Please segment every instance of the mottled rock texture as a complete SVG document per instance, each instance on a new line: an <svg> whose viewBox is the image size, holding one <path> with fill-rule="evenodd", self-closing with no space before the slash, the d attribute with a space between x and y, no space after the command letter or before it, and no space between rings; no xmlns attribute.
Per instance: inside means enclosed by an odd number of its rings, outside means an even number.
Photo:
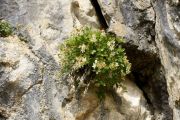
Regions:
<svg viewBox="0 0 180 120"><path fill-rule="evenodd" d="M0 120L180 120L180 0L0 0L0 18L7 20L14 26L14 35L4 38L0 37ZM100 102L96 95L96 88L90 87L86 94L80 96L78 92L75 92L69 80L59 78L57 74L60 69L58 57L58 45L64 41L70 34L74 28L85 25L89 25L98 29L106 29L106 31L122 37L126 38L125 48L129 59L132 64L132 71L124 83L126 91L120 88L108 91L105 101Z"/></svg>

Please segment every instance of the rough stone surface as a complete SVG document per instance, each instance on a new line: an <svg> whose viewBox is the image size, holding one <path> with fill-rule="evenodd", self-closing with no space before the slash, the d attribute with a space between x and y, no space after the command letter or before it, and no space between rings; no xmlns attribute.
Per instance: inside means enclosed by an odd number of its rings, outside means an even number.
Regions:
<svg viewBox="0 0 180 120"><path fill-rule="evenodd" d="M92 0L4 0L0 0L0 18L8 20L15 28L14 35L4 38L0 38L0 120L179 120L180 118L180 36L180 0L97 0L98 4L91 5ZM59 79L57 73L60 68L58 61L58 45L69 36L73 29L80 26L89 25L98 29L103 29L101 24L107 24L108 28L107 31L123 37L127 40L125 45L126 51L129 59L132 64L132 71L128 78L124 83L127 92L119 88L112 90L107 93L105 101L99 102L96 96L96 88L89 88L88 92L82 96L73 91L72 86L65 80ZM96 8L100 6L100 11ZM104 18L98 16L102 14Z"/></svg>
<svg viewBox="0 0 180 120"><path fill-rule="evenodd" d="M126 90L122 89L117 89L114 91L109 91L106 96L106 99L102 102L100 102L95 93L96 93L97 89L96 88L92 88L90 87L88 91L84 94L81 96L73 96L68 100L72 102L68 102L67 98L66 101L64 105L63 106L63 110L61 114L62 115L63 115L65 119L70 120L102 120L100 119L107 120L120 120L118 119L125 120L137 120L135 119L142 120L151 120L154 118L153 117L148 109L148 105L147 102L143 96L143 94L141 90L131 81L127 79L124 83L124 88L125 86Z"/></svg>
<svg viewBox="0 0 180 120"><path fill-rule="evenodd" d="M162 65L163 65L164 69L164 73L166 78L169 95L169 103L171 107L173 110L173 120L177 120L180 119L180 79L179 81L180 75L180 49L180 30L179 32L180 24L180 18L179 20L180 14L180 9L179 4L180 6L180 1L167 1L169 2L162 1L164 2L157 0L159 1L154 2L154 4L155 10L157 14L156 25L156 32L157 34L156 39L157 47L158 47Z"/></svg>

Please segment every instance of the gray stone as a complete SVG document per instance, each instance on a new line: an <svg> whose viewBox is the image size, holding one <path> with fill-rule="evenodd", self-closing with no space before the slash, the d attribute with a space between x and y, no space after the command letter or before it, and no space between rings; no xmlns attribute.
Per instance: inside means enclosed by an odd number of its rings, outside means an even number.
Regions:
<svg viewBox="0 0 180 120"><path fill-rule="evenodd" d="M180 120L180 69L180 13L179 0L97 0L101 9L97 11L97 5L92 6L90 1L86 0L30 0L0 0L0 17L10 22L15 28L14 35L4 38L0 38L0 120L86 120L154 120ZM74 28L80 27L85 25L89 25L95 28L102 28L102 22L99 17L99 13L102 13L108 27L107 32L113 33L118 36L126 38L126 42L125 46L128 58L132 64L132 71L123 84L127 91L118 88L107 93L105 101L100 102L96 96L96 88L90 88L86 94L77 99L73 87L68 80L58 78L57 74L60 69L58 54L58 46L70 35Z"/></svg>

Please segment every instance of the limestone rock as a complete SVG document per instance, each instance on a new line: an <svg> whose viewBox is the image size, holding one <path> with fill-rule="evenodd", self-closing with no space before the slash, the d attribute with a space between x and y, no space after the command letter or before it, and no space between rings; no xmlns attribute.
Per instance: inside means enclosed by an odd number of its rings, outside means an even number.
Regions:
<svg viewBox="0 0 180 120"><path fill-rule="evenodd" d="M150 110L148 110L148 106L147 102L144 97L142 91L131 81L127 79L123 82L125 89L119 89L121 88L117 89L117 95L121 98L121 102L120 109L123 114L125 114L126 119L130 119L135 120L135 119L142 120L152 120L153 118L153 117L150 112Z"/></svg>
<svg viewBox="0 0 180 120"><path fill-rule="evenodd" d="M126 90L122 89L116 89L116 91L112 91L107 94L105 100L102 102L100 102L96 94L96 88L93 89L90 87L88 92L85 95L81 96L80 93L76 93L80 95L79 98L75 97L71 98L71 102L67 102L63 108L62 113L60 113L64 116L63 118L67 120L102 120L100 119L109 120L119 120L119 119L123 120L127 120L129 119L134 120L138 119L139 120L152 120L153 116L151 115L150 110L147 109L148 107L147 103L144 97L142 92L134 83L127 79L124 83Z"/></svg>
<svg viewBox="0 0 180 120"><path fill-rule="evenodd" d="M96 4L92 5L92 1L84 0L0 0L0 19L4 19L10 22L15 27L14 35L6 38L0 38L0 120L91 120L154 120L180 120L180 70L180 17L180 4L179 0L97 0ZM71 85L66 80L58 78L57 74L60 69L58 55L58 47L71 33L75 27L89 25L98 29L104 29L101 24L107 24L108 29L106 31L122 37L126 38L125 48L129 59L132 64L132 71L124 85L128 91L118 89L107 93L105 102L100 104L95 94L96 88L90 88L86 95L77 100L72 93Z"/></svg>
<svg viewBox="0 0 180 120"><path fill-rule="evenodd" d="M167 3L158 1L154 3L155 5L155 10L157 14L156 25L156 31L157 35L156 38L156 42L158 47L161 60L162 64L164 68L164 72L167 82L168 91L170 96L169 97L169 103L171 107L173 110L173 120L177 120L180 119L180 111L179 107L180 95L180 80L179 82L180 74L180 68L179 70L180 64L180 41L179 43L180 37L179 35L180 31L178 30L180 27L180 20L179 18L180 14L179 12L180 8L177 6L175 5L180 4L180 2L178 1L172 1L172 3Z"/></svg>

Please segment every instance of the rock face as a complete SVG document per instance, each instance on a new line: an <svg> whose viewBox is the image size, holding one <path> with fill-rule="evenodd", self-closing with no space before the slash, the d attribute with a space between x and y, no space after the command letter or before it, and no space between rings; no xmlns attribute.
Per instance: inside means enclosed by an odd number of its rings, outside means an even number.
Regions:
<svg viewBox="0 0 180 120"><path fill-rule="evenodd" d="M180 74L180 68L179 70L180 64L180 17L180 1L173 1L173 0L168 2L162 1L164 2L158 1L154 2L155 10L157 14L156 25L156 34L157 32L156 39L157 47L159 51L161 62L164 68L164 73L166 78L169 96L169 104L173 110L173 119L176 120L180 119L180 80L179 82Z"/></svg>
<svg viewBox="0 0 180 120"><path fill-rule="evenodd" d="M62 115L63 115L65 119L72 120L102 120L100 119L107 120L134 120L138 119L139 120L151 120L153 117L150 112L147 108L148 108L147 102L143 96L143 94L141 90L131 81L127 79L124 83L126 90L121 89L117 89L113 91L108 91L110 92L106 95L106 99L104 101L100 102L95 93L96 93L96 88L92 88L90 87L87 93L82 96L77 96L72 98L70 102L65 101L67 102L63 105L63 110L61 114Z"/></svg>
<svg viewBox="0 0 180 120"><path fill-rule="evenodd" d="M180 48L180 0L49 0L51 1L43 0L0 0L0 17L10 22L15 28L14 35L4 38L0 38L0 120L180 120L180 115ZM126 90L116 89L108 92L105 100L101 102L97 99L95 92L97 88L91 88L82 96L72 94L72 88L66 80L61 80L56 73L61 69L58 63L58 45L66 39L75 28L84 25L89 25L98 29L106 29L107 31L123 37L127 40L125 45L126 51L129 59L132 64L132 71L124 83Z"/></svg>

